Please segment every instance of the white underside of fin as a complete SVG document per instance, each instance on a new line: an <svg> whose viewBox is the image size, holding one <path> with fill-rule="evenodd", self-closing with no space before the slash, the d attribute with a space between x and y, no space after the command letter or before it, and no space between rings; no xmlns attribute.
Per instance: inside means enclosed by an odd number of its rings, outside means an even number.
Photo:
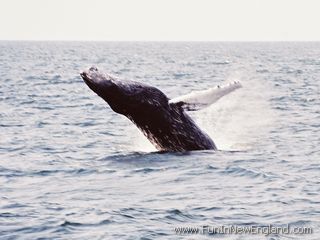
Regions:
<svg viewBox="0 0 320 240"><path fill-rule="evenodd" d="M242 87L242 85L237 81L222 86L218 86L205 90L201 91L194 91L186 95L185 95L169 100L169 104L173 103L178 104L179 104L186 110L192 111L196 111L205 108L219 100L222 97L232 92L237 89Z"/></svg>

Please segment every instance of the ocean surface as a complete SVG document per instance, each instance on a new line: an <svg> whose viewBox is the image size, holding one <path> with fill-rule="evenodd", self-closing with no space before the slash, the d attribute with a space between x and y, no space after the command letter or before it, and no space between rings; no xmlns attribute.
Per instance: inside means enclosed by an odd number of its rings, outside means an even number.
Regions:
<svg viewBox="0 0 320 240"><path fill-rule="evenodd" d="M1 41L0 49L0 239L214 239L320 239L320 43L314 42L245 43L167 42L9 42ZM243 87L205 109L190 114L200 127L210 135L220 151L196 151L180 153L159 153L127 118L113 112L108 105L88 88L79 76L80 71L93 65L124 79L140 81L158 87L170 98L237 80L241 81ZM305 235L280 233L262 234L228 234L206 231L190 234L176 232L177 228L210 226L265 227L270 225L277 227L311 228L314 233Z"/></svg>

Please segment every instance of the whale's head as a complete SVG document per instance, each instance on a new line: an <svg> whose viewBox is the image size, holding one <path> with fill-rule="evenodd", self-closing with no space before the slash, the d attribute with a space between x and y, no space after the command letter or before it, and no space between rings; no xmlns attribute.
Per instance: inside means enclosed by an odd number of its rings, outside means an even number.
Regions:
<svg viewBox="0 0 320 240"><path fill-rule="evenodd" d="M98 70L96 67L93 66L89 68L89 69L82 72L80 74L85 83L87 84L90 89L96 93L101 97L106 100L106 99L110 93L115 86L114 80L116 80L111 76L106 74Z"/></svg>
<svg viewBox="0 0 320 240"><path fill-rule="evenodd" d="M115 112L126 115L132 115L139 112L143 109L147 111L158 111L161 109L168 107L168 100L167 96L158 89L148 85L137 82L131 81L125 81L101 71L96 67L92 67L87 70L80 73L81 76L88 87L106 101Z"/></svg>

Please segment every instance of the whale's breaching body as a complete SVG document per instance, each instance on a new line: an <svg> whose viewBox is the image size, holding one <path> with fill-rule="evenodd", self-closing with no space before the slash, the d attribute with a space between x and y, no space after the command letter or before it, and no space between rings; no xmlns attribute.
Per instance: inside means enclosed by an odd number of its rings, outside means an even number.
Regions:
<svg viewBox="0 0 320 240"><path fill-rule="evenodd" d="M161 151L179 151L202 150L211 149L216 150L216 146L210 137L199 128L185 111L195 111L206 107L217 101L222 97L241 87L240 82L234 82L227 85L214 87L207 90L192 92L189 94L175 98L170 100L163 92L156 88L148 85L133 81L121 80L115 77L100 71L95 67L91 67L89 70L85 71L80 74L83 79L88 86L92 90L107 102L112 109L114 111L125 116L133 122L144 134L155 147Z"/></svg>

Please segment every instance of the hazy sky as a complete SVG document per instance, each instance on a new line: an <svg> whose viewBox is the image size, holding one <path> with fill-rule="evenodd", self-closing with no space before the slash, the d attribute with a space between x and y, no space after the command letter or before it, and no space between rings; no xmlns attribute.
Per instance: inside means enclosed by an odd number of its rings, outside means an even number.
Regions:
<svg viewBox="0 0 320 240"><path fill-rule="evenodd" d="M205 41L228 40L320 40L320 0L0 0L0 39L5 40L17 39L38 40L187 40L201 40Z"/></svg>

